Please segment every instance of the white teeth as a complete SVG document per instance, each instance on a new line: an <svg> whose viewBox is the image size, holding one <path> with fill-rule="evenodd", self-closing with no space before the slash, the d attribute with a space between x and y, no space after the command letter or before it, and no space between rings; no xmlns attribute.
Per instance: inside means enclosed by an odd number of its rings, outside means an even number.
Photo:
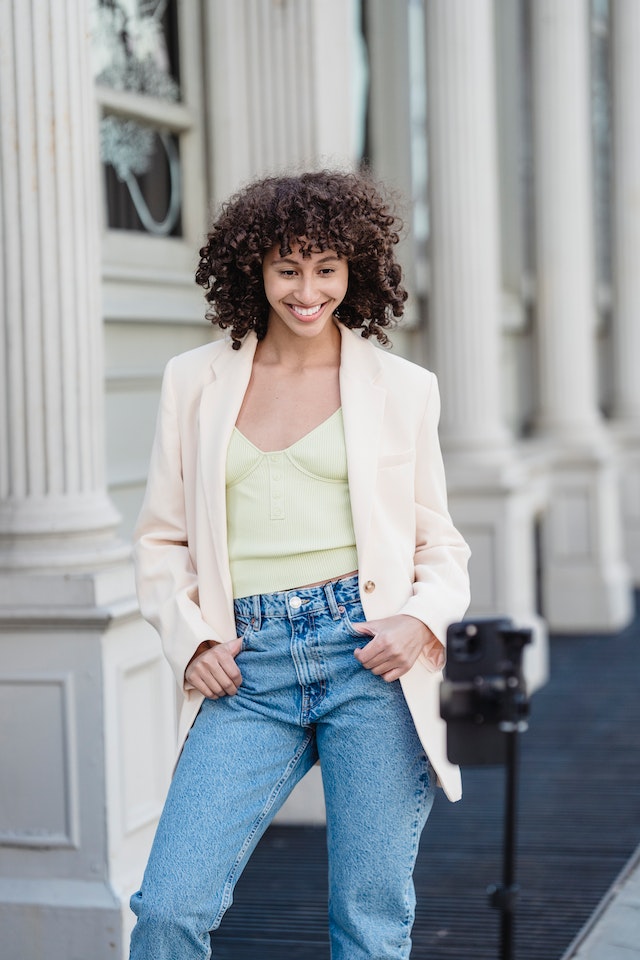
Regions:
<svg viewBox="0 0 640 960"><path fill-rule="evenodd" d="M292 310L296 313L301 316L309 317L319 313L322 308L322 305L309 308L303 308L298 306L290 305Z"/></svg>

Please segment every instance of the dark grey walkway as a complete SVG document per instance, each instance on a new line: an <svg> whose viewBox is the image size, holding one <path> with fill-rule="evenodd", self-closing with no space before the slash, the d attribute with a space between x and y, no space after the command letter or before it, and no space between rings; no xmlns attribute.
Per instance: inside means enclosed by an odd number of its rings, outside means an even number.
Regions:
<svg viewBox="0 0 640 960"><path fill-rule="evenodd" d="M516 919L516 960L559 960L640 843L640 617L634 625L618 636L554 637L551 642L551 681L533 697L530 729L521 739L518 879L522 888ZM416 875L418 906L412 960L493 960L498 958L498 914L487 906L485 886L500 880L502 852L503 769L479 768L464 772L465 798L453 806L440 795L424 835ZM274 827L267 833L238 886L235 903L214 940L214 960L329 960L326 931L326 864L323 828Z"/></svg>

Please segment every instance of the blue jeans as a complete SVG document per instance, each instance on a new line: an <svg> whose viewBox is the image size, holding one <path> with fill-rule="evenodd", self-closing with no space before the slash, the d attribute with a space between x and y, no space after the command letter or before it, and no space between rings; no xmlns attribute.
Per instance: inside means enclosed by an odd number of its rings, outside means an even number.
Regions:
<svg viewBox="0 0 640 960"><path fill-rule="evenodd" d="M131 960L182 960L211 957L210 937L232 901L234 887L256 844L291 790L320 758L326 803L329 864L329 913L332 960L399 960L410 956L415 897L412 877L420 836L433 802L436 781L414 728L398 682L388 683L360 666L352 652L368 640L353 630L352 623L364 621L356 576L319 586L239 599L235 603L237 629L244 642L237 660L243 679L236 696L205 700L187 739L160 820L141 890L132 897L131 906L138 919L131 939Z"/></svg>

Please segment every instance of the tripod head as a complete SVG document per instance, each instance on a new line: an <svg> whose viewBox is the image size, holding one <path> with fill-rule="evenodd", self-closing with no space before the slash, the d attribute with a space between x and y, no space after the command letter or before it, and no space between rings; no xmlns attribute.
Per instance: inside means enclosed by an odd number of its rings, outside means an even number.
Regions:
<svg viewBox="0 0 640 960"><path fill-rule="evenodd" d="M467 765L503 764L506 760L506 733L526 731L529 703L522 668L522 650L531 640L531 630L517 629L508 618L494 619L480 619L451 624L447 634L448 658L440 691L440 713L447 723L447 753L451 762Z"/></svg>

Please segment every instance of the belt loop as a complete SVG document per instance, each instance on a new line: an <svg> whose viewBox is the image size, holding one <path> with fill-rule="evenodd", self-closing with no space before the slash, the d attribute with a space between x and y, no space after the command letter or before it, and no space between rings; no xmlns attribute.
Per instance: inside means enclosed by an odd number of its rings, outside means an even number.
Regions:
<svg viewBox="0 0 640 960"><path fill-rule="evenodd" d="M254 595L252 599L253 603L253 625L255 630L259 631L261 628L262 615L261 604L261 595Z"/></svg>
<svg viewBox="0 0 640 960"><path fill-rule="evenodd" d="M323 585L323 587L329 609L334 620L340 620L340 614L334 592L334 583L330 581Z"/></svg>

